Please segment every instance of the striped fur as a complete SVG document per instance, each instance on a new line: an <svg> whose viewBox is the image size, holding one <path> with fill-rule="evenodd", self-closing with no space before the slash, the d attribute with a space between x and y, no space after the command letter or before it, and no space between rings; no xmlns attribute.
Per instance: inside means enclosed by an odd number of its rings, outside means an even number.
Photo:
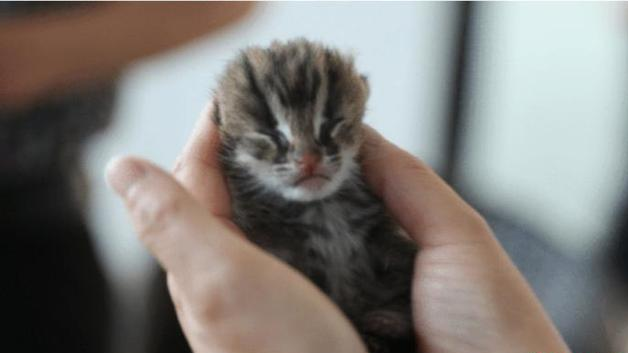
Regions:
<svg viewBox="0 0 628 353"><path fill-rule="evenodd" d="M364 338L371 352L416 352L410 305L410 286L416 249L389 217L380 200L374 196L363 181L357 164L362 119L368 94L368 87L365 79L356 72L352 59L322 45L301 39L283 43L275 42L268 48L251 47L242 52L229 66L215 94L214 120L219 124L222 141L222 160L233 201L234 219L252 241L302 272L334 300L350 319ZM303 151L314 151L323 156L321 168L329 178L321 189L303 191L294 182L296 156Z"/></svg>

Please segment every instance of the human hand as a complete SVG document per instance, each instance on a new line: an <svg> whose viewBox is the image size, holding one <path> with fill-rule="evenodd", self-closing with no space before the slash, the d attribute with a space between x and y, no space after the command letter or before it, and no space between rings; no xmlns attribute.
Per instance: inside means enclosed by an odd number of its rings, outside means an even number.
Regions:
<svg viewBox="0 0 628 353"><path fill-rule="evenodd" d="M12 23L8 24L2 23L0 27L0 106L15 108L21 108L53 92L62 74L61 70L62 66L57 58L61 56L56 47L54 38L50 38L50 34L39 29L43 26L27 26L21 23Z"/></svg>
<svg viewBox="0 0 628 353"><path fill-rule="evenodd" d="M299 274L246 241L241 233L230 220L229 196L216 159L218 136L207 118L202 118L174 173L178 182L164 172L144 161L129 159L118 160L109 167L109 182L126 201L141 238L168 272L169 287L185 334L195 351L320 351L364 352L364 347L346 320L326 298ZM424 164L388 142L368 128L363 153L363 166L367 179L402 225L421 247L416 263L413 293L413 307L416 330L423 352L568 352L567 348L523 278L492 235L484 220Z"/></svg>
<svg viewBox="0 0 628 353"><path fill-rule="evenodd" d="M125 158L111 161L107 169L107 180L116 192L124 199L139 237L167 272L168 285L183 331L194 352L287 352L330 352L365 353L366 349L349 322L329 299L299 273L246 240L242 233L230 220L230 199L219 166L217 153L218 135L208 115L204 115L199 121L190 141L179 159L173 176L148 162L133 158Z"/></svg>
<svg viewBox="0 0 628 353"><path fill-rule="evenodd" d="M483 218L461 198L425 164L387 141L372 129L367 127L363 147L363 170L368 182L402 226L419 245L420 250L416 259L412 293L414 322L421 352L527 352L561 353L569 351L527 283L497 241Z"/></svg>
<svg viewBox="0 0 628 353"><path fill-rule="evenodd" d="M165 51L205 34L218 31L242 18L252 9L254 3L242 2L232 3L228 2L124 3L107 3L55 11L0 21L0 106L19 109L56 95L65 94L110 81L136 60Z"/></svg>

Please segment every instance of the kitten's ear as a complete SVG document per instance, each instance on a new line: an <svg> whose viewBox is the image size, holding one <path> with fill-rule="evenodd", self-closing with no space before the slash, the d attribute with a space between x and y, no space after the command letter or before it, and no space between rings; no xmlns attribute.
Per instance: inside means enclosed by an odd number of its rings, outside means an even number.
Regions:
<svg viewBox="0 0 628 353"><path fill-rule="evenodd" d="M366 75L361 75L363 74L359 75L359 76L364 85L364 87L366 91L366 96L369 96L370 92L370 88L368 78Z"/></svg>
<svg viewBox="0 0 628 353"><path fill-rule="evenodd" d="M217 98L214 98L212 104L213 106L211 120L218 126L220 126L222 122L220 107Z"/></svg>

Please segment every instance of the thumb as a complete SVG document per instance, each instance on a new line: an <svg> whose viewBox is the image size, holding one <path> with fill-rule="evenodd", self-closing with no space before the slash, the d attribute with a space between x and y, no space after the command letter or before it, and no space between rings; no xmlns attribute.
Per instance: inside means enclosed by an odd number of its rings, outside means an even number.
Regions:
<svg viewBox="0 0 628 353"><path fill-rule="evenodd" d="M110 161L106 170L106 179L108 183L124 201L140 239L166 270L183 282L196 272L189 269L207 266L214 269L229 265L232 256L244 242L241 237L227 236L240 231L223 218L217 218L203 208L171 175L149 162L136 158L126 157Z"/></svg>
<svg viewBox="0 0 628 353"><path fill-rule="evenodd" d="M370 127L364 126L365 139L362 148L362 167L367 181L375 193L380 196L388 208L400 223L419 244L424 247L484 241L494 242L485 220L469 205L426 164L388 141ZM469 229L479 230L469 233Z"/></svg>

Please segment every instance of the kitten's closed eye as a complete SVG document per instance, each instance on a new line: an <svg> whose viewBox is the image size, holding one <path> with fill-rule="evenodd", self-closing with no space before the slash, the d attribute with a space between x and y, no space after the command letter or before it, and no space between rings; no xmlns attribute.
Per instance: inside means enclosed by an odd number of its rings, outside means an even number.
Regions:
<svg viewBox="0 0 628 353"><path fill-rule="evenodd" d="M271 136L265 134L254 132L250 132L245 134L241 142L242 147L250 154L256 158L262 160L271 160L275 158L278 151L278 147L271 137Z"/></svg>
<svg viewBox="0 0 628 353"><path fill-rule="evenodd" d="M249 132L244 135L243 146L251 155L260 160L272 160L283 157L290 148L290 143L284 134L277 130L267 130L269 131L255 132Z"/></svg>

